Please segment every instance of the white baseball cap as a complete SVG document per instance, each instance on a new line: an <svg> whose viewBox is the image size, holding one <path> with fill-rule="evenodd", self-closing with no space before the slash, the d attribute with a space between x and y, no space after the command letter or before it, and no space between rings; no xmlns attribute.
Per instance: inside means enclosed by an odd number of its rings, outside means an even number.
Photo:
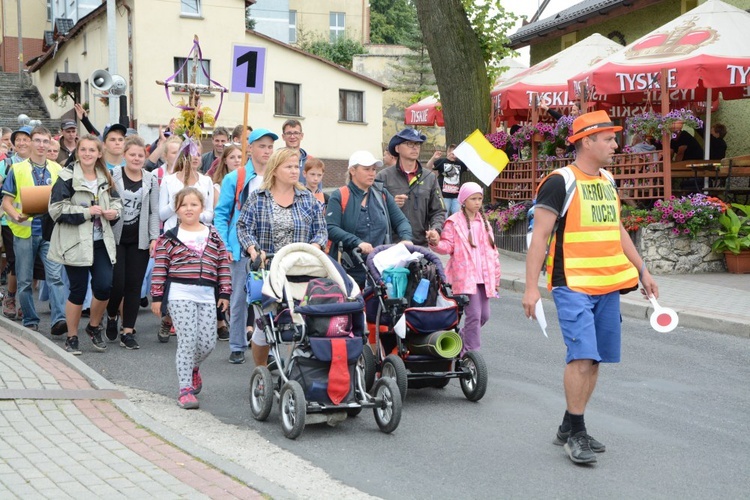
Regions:
<svg viewBox="0 0 750 500"><path fill-rule="evenodd" d="M348 165L349 168L360 165L363 166L370 166L374 165L377 167L382 167L383 163L379 160L374 157L370 152L366 151L355 151L350 157Z"/></svg>

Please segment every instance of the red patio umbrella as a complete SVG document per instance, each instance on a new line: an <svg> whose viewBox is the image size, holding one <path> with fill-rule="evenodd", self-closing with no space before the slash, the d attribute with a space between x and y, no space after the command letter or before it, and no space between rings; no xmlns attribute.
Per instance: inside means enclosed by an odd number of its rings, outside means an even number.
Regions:
<svg viewBox="0 0 750 500"><path fill-rule="evenodd" d="M526 116L532 105L533 96L538 95L541 103L553 108L568 108L575 103L575 95L568 91L568 79L601 60L605 57L618 51L623 46L597 33L546 59L500 84L492 90L493 108L505 116L519 115Z"/></svg>
<svg viewBox="0 0 750 500"><path fill-rule="evenodd" d="M590 68L569 79L569 91L572 95L582 82L595 95L622 95L629 99L643 100L645 94L659 90L661 70L666 68L668 89L672 98L676 96L679 101L713 101L719 91L725 100L749 97L748 86L750 82L750 13L719 0L709 0L639 39ZM706 130L710 130L710 113L707 113Z"/></svg>
<svg viewBox="0 0 750 500"><path fill-rule="evenodd" d="M444 126L444 122L442 108L437 98L433 96L429 96L416 103L409 106L405 109L405 125L428 126Z"/></svg>

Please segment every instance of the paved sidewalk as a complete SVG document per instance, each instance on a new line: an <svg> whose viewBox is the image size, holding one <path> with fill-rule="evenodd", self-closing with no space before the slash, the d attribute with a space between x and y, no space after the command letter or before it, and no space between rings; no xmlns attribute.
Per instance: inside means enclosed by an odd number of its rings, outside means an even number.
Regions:
<svg viewBox="0 0 750 500"><path fill-rule="evenodd" d="M750 338L750 275L740 275L725 273L703 273L705 274L655 275L660 294L659 305L675 309L679 318L679 326L709 330L742 337ZM500 250L501 278L502 289L523 293L525 286L525 255L511 253ZM653 310L650 302L644 299L640 293L630 293L621 297L621 309L623 315L640 318L649 318ZM540 276L538 284L543 297L551 297L546 287L546 276Z"/></svg>
<svg viewBox="0 0 750 500"><path fill-rule="evenodd" d="M120 409L130 404L121 392L107 387L106 381L95 388L82 374L86 370L75 369L45 348L45 344L19 328L14 332L0 326L0 498L223 498L260 499L263 495L243 482L199 460L138 424ZM285 497L284 492L266 491L276 496Z"/></svg>

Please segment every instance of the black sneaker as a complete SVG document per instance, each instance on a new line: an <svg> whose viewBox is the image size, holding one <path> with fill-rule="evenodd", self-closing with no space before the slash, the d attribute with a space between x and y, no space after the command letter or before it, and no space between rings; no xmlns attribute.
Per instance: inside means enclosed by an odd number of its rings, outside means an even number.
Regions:
<svg viewBox="0 0 750 500"><path fill-rule="evenodd" d="M54 324L51 328L50 332L52 336L59 336L64 334L68 332L67 324L65 320L60 320Z"/></svg>
<svg viewBox="0 0 750 500"><path fill-rule="evenodd" d="M81 355L82 353L79 346L78 336L73 336L71 337L67 337L64 345L66 351L74 355Z"/></svg>
<svg viewBox="0 0 750 500"><path fill-rule="evenodd" d="M582 431L574 435L569 436L564 446L564 448L569 457L574 463L581 464L588 464L597 462L597 458L591 448L585 431Z"/></svg>
<svg viewBox="0 0 750 500"><path fill-rule="evenodd" d="M140 307L143 308L147 308L149 305L149 301L147 297L141 297L140 302Z"/></svg>
<svg viewBox="0 0 750 500"><path fill-rule="evenodd" d="M586 432L586 437L589 441L590 446L592 451L596 453L602 453L606 451L606 446L591 436ZM554 445L560 446L564 446L569 436L570 431L562 431L561 427L558 427L555 440L553 442Z"/></svg>
<svg viewBox="0 0 750 500"><path fill-rule="evenodd" d="M170 335L170 330L173 324L166 322L162 319L157 335L159 342L164 343L168 343Z"/></svg>
<svg viewBox="0 0 750 500"><path fill-rule="evenodd" d="M235 364L241 364L245 363L245 356L244 352L240 351L234 351L230 353L229 361L230 363Z"/></svg>
<svg viewBox="0 0 750 500"><path fill-rule="evenodd" d="M102 332L103 328L99 325L95 327L91 326L90 322L85 329L86 333L90 336L94 349L101 351L106 351L107 346L105 341L102 338Z"/></svg>
<svg viewBox="0 0 750 500"><path fill-rule="evenodd" d="M130 333L126 334L122 334L120 337L120 346L125 348L131 350L139 349L139 345L135 339L134 334Z"/></svg>
<svg viewBox="0 0 750 500"><path fill-rule="evenodd" d="M224 325L217 328L217 334L218 340L223 341L228 341L230 337L229 331L228 327Z"/></svg>
<svg viewBox="0 0 750 500"><path fill-rule="evenodd" d="M90 308L85 308L87 309L83 309L81 315L83 317L90 317Z"/></svg>
<svg viewBox="0 0 750 500"><path fill-rule="evenodd" d="M115 318L109 317L107 319L106 336L109 341L112 342L116 341L118 337L118 316L113 317Z"/></svg>

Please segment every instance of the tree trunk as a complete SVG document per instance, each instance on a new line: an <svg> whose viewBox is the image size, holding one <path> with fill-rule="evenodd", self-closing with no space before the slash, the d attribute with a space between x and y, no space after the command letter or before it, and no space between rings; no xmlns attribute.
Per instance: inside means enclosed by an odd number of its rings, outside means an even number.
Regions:
<svg viewBox="0 0 750 500"><path fill-rule="evenodd" d="M484 132L489 132L491 106L490 97L490 85L478 38L473 30L460 0L414 0L420 26L429 55L439 91L445 122L447 144L458 144L477 128Z"/></svg>

